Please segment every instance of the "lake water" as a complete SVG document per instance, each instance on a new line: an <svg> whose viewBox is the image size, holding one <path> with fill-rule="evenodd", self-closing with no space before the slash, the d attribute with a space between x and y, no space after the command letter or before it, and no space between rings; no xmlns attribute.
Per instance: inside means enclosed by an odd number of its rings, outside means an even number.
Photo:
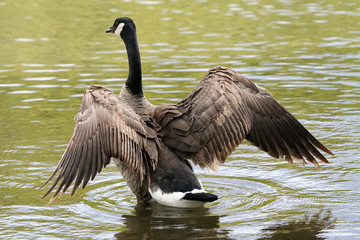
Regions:
<svg viewBox="0 0 360 240"><path fill-rule="evenodd" d="M341 1L331 0L312 1L284 0L167 1L157 0L90 1L0 0L0 238L7 239L217 239L360 239L360 50L360 2L356 0ZM154 104L175 103L186 96L196 85L209 68L218 65L230 67L250 78L259 85L265 87L284 105L326 146L334 152L334 156L327 156L330 162L318 169L311 165L289 164L282 160L275 159L244 142L215 173L195 168L205 188L219 195L219 200L200 209L176 209L154 204L142 209L112 163L83 190L78 190L73 198L66 194L61 201L47 206L47 200L40 199L47 189L38 189L55 168L71 136L74 126L73 118L79 109L84 89L93 84L102 84L119 93L127 74L127 61L125 49L121 40L104 31L113 24L115 17L128 16L136 21L143 67L144 89L147 98Z"/></svg>

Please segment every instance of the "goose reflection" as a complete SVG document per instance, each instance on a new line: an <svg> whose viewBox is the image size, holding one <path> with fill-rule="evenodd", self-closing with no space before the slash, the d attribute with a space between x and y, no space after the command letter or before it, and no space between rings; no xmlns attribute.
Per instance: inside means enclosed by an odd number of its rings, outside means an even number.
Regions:
<svg viewBox="0 0 360 240"><path fill-rule="evenodd" d="M293 220L288 222L273 225L267 228L262 230L265 234L265 236L258 239L265 240L302 240L306 239L317 240L323 240L327 238L319 236L325 230L334 228L334 224L336 220L332 217L330 211L325 211L321 210L321 211L315 214L311 215L305 215L300 219Z"/></svg>
<svg viewBox="0 0 360 240"><path fill-rule="evenodd" d="M128 240L137 239L173 239L238 239L244 237L249 237L246 233L238 235L232 233L231 229L226 229L220 228L220 216L212 215L208 208L188 209L173 208L164 206L154 202L145 207L138 204L132 214L123 215L125 225L124 230L114 235L116 239L124 239ZM297 219L293 219L269 226L260 233L261 237L254 237L254 239L263 240L302 240L306 239L321 240L326 239L321 234L327 229L332 229L336 220L332 216L330 211L324 211L322 210L317 213L312 215L303 215Z"/></svg>
<svg viewBox="0 0 360 240"><path fill-rule="evenodd" d="M188 208L186 209L169 207L152 202L146 206L138 204L133 214L123 215L126 230L125 230L114 235L116 239L124 239L128 240L135 239L196 239L200 238L207 239L232 239L227 236L229 231L220 229L220 225L219 216L211 214L207 208Z"/></svg>

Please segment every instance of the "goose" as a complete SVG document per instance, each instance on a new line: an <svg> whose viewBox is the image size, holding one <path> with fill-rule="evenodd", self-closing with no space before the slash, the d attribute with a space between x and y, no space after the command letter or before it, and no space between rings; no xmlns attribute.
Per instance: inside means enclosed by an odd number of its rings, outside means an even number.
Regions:
<svg viewBox="0 0 360 240"><path fill-rule="evenodd" d="M153 199L163 205L175 207L201 207L207 202L218 200L217 195L205 191L193 170L193 165L217 171L217 164L223 164L227 158L244 139L275 158L281 158L291 163L296 159L305 165L308 161L319 167L317 160L330 163L319 150L331 155L334 154L322 144L288 111L264 88L260 87L244 76L231 69L221 66L214 67L207 72L197 87L179 103L155 106L146 99L143 92L141 64L135 24L132 19L125 17L115 19L114 25L105 32L114 34L123 40L127 52L129 68L128 77L118 96L109 89L100 85L91 86L85 91L79 111L75 117L76 125L69 143L60 161L52 174L42 187L46 185L59 172L49 190L44 194L43 199L47 196L58 186L50 201L61 198L73 182L71 197L82 183L82 188L108 165L112 159L139 203L146 203Z"/></svg>

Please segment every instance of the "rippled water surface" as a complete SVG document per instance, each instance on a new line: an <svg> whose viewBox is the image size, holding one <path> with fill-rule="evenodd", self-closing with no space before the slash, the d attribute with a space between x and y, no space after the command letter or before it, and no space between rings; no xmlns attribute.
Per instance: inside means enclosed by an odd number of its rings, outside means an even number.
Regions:
<svg viewBox="0 0 360 240"><path fill-rule="evenodd" d="M347 239L360 238L360 116L360 2L354 0L342 1L332 0L310 1L291 0L195 1L96 1L48 1L0 0L0 218L0 239L47 239L51 238L110 239ZM336 156L327 156L331 164L322 164L321 170L309 165L291 164L275 159L246 143L239 146L217 173L195 168L206 189L220 196L219 200L201 209L176 209L153 204L145 208L137 205L135 199L114 165L107 166L86 189L77 191L73 198L66 194L61 201L47 206L47 200L40 199L47 189L37 189L52 172L65 149L74 127L73 119L81 103L81 95L90 84L102 84L118 93L127 75L127 60L124 45L119 39L104 32L118 16L130 16L136 21L143 67L144 87L147 98L154 104L175 103L187 95L196 85L209 68L220 64L234 69L266 88L284 105L325 145L334 152Z"/></svg>

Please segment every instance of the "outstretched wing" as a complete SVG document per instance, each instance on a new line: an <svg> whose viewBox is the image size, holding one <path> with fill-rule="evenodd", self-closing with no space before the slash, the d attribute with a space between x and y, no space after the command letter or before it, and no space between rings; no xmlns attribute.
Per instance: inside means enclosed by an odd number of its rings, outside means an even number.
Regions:
<svg viewBox="0 0 360 240"><path fill-rule="evenodd" d="M245 77L230 69L219 66L210 70L195 89L184 99L176 105L164 105L156 108L153 115L159 126L165 144L170 147L180 156L190 160L202 167L209 167L216 170L216 162L223 163L226 159L244 139L276 158L282 157L291 163L295 157L305 163L304 158L318 166L316 158L327 163L327 159L316 149L318 148L329 154L333 154L310 134L301 123L280 104L272 96L267 90L258 86Z"/></svg>
<svg viewBox="0 0 360 240"><path fill-rule="evenodd" d="M72 192L73 195L82 182L84 188L90 179L93 180L96 174L100 172L102 168L109 164L111 156L122 161L131 169L142 176L146 173L149 167L155 168L158 158L158 150L156 140L156 134L130 107L107 88L100 86L92 86L85 91L81 107L75 118L76 124L73 135L59 163L54 172L44 186L53 178L58 171L60 172L55 181L49 190L42 198L46 197L56 186L60 182L58 188L53 197L54 199L61 190L62 192L61 196L68 188L75 179L75 183Z"/></svg>

